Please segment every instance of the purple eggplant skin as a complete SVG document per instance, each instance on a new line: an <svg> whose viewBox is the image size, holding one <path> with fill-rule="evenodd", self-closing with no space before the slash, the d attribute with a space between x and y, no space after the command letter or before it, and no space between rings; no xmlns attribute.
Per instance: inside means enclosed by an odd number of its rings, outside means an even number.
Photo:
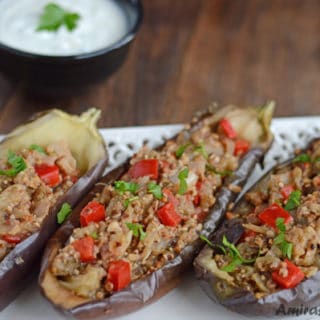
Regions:
<svg viewBox="0 0 320 320"><path fill-rule="evenodd" d="M194 267L196 276L199 280L200 285L209 297L217 303L221 304L228 309L241 314L249 316L255 316L262 315L269 316L282 315L291 310L297 310L298 314L301 308L307 308L309 309L320 306L320 272L302 282L293 289L284 289L259 299L256 298L252 293L241 288L232 288L223 280L219 278L212 272L206 269L202 262L207 257L212 256L212 250L207 244L194 261ZM221 237L225 234L229 241L236 244L242 234L239 231L239 220L232 223L226 219L215 233L211 239L213 243L217 244L221 243ZM273 168L260 179L256 183L251 189L251 191L261 188L268 180L271 174L290 165L292 159ZM251 207L243 197L236 203L235 212L239 206L243 209ZM307 148L312 147L312 144L320 139L314 139Z"/></svg>
<svg viewBox="0 0 320 320"><path fill-rule="evenodd" d="M200 250L203 245L203 241L198 239L193 243L185 247L178 256L156 271L142 279L134 282L122 290L102 300L88 300L75 295L70 291L61 286L50 270L51 263L61 247L63 247L70 236L74 228L79 226L79 218L82 208L93 198L96 193L101 191L105 185L112 183L120 178L122 174L126 172L128 168L128 162L103 177L83 200L74 210L67 222L57 231L49 241L43 256L39 279L39 283L43 295L59 310L68 315L71 315L79 319L86 319L90 318L101 319L105 319L127 314L155 301L177 286L180 281L182 272L191 267L194 258ZM261 159L266 151L272 143L272 138L269 134L268 142L263 147L251 149L243 158L240 163L239 168L230 176L225 181L217 196L217 201L206 219L202 233L208 237L215 230L228 206L234 200L237 195L228 188L229 184L242 186L245 182L255 166ZM199 125L199 119L194 122L196 126ZM206 118L201 117L202 120Z"/></svg>
<svg viewBox="0 0 320 320"><path fill-rule="evenodd" d="M81 163L90 165L90 169L85 169L85 165L82 166L82 175L76 183L62 196L58 200L52 208L51 207L39 230L15 246L5 257L0 263L0 311L10 304L16 297L27 285L34 274L39 269L42 251L47 241L59 226L57 222L57 214L63 203L68 203L72 207L76 205L79 201L92 187L104 172L108 162L108 156L103 139L94 125L98 119L100 112L95 109L91 109L79 117L86 123L90 123L90 128L100 142L97 144L101 147L94 166L94 161L84 160ZM21 133L27 135L25 147L28 147L33 138L29 130L40 130L37 125L34 128L31 121L24 125L20 126L7 136L1 144L1 149L5 144L5 148L12 147L18 149L22 146ZM54 109L36 116L34 122L39 121L44 127L44 123L52 123L56 121L68 121L70 116L60 110ZM44 141L44 136L35 135L35 142L41 144L36 139ZM73 125L78 125L76 116L71 116ZM54 133L50 133L51 136L48 142L54 142ZM87 127L83 126L85 136L89 136ZM16 137L18 137L18 143L12 143L12 140L16 141ZM24 131L26 125L28 130ZM82 160L77 157L77 161ZM60 133L60 140L62 136Z"/></svg>

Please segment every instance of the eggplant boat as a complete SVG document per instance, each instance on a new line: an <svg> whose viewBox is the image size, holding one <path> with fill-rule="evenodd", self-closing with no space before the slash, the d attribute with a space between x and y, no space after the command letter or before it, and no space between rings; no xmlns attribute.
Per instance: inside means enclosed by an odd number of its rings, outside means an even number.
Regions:
<svg viewBox="0 0 320 320"><path fill-rule="evenodd" d="M0 311L12 301L25 285L40 261L40 254L48 239L84 194L86 194L103 173L107 162L107 155L104 142L95 125L100 115L100 111L96 109L91 109L79 116L73 116L56 109L38 115L28 123L17 128L7 135L0 145Z"/></svg>
<svg viewBox="0 0 320 320"><path fill-rule="evenodd" d="M320 253L320 139L315 139L306 150L302 151L293 159L281 165L275 167L253 186L238 203L233 210L226 213L226 219L211 240L203 238L208 244L194 261L197 276L207 294L215 301L234 311L248 315L284 315L293 310L294 314L299 315L320 304L320 285L319 281Z"/></svg>
<svg viewBox="0 0 320 320"><path fill-rule="evenodd" d="M211 109L204 114L199 115L176 136L157 149L149 149L146 145L126 163L103 177L75 209L70 217L49 241L43 257L39 281L43 294L57 307L67 313L79 318L98 317L111 317L133 311L160 297L177 285L182 271L191 266L193 259L202 245L199 235L203 233L209 235L213 232L228 205L238 193L254 166L261 158L272 142L272 135L269 128L274 107L271 102L263 107L242 109L231 106L220 109Z"/></svg>

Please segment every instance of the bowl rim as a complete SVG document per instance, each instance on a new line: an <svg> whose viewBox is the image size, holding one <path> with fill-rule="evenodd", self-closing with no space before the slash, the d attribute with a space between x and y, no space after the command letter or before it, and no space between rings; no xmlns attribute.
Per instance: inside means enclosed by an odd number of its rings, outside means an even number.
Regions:
<svg viewBox="0 0 320 320"><path fill-rule="evenodd" d="M0 51L2 50L11 54L22 57L28 59L36 60L39 62L43 61L47 62L61 62L72 61L85 60L97 57L108 53L126 45L134 39L142 23L144 12L143 14L143 9L142 0L122 0L132 4L137 13L137 18L134 24L131 29L129 29L125 36L124 36L116 42L110 45L94 51L85 53L69 55L57 56L46 55L40 54L32 53L14 48L6 45L0 42Z"/></svg>

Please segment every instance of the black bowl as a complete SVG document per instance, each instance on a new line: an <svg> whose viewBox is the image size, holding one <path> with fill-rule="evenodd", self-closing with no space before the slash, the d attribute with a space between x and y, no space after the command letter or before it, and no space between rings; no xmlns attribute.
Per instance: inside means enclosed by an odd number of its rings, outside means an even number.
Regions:
<svg viewBox="0 0 320 320"><path fill-rule="evenodd" d="M37 90L52 91L60 90L67 91L71 88L89 85L104 79L116 71L124 61L130 45L136 34L141 24L143 17L143 12L141 0L117 0L126 12L130 26L126 35L116 43L100 50L84 54L65 56L48 56L29 53L9 47L0 43L0 71L11 80L22 82L26 87Z"/></svg>

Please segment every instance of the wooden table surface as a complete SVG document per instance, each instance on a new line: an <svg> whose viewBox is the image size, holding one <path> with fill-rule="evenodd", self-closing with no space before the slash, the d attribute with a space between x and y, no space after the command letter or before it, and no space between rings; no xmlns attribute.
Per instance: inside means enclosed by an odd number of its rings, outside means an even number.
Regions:
<svg viewBox="0 0 320 320"><path fill-rule="evenodd" d="M77 91L69 98L47 98L28 95L21 89L21 85L9 83L0 74L0 130L3 134L25 120L34 112L53 107L61 107L71 112L80 112L91 106L98 106L104 111L99 125L103 127L173 123L188 121L194 111L206 106L213 100L223 104L231 103L240 104L261 104L267 100L274 99L277 103L276 116L286 116L315 115L320 114L320 1L316 0L174 0L144 0L145 14L143 25L133 45L126 61L119 71L107 80L84 91Z"/></svg>

